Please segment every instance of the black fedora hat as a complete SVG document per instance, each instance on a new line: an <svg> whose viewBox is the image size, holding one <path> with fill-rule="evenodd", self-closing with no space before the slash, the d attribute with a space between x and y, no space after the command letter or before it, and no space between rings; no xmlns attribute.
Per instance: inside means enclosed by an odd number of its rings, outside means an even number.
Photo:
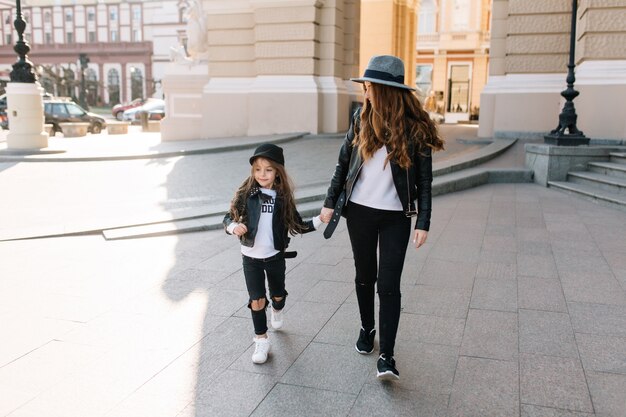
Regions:
<svg viewBox="0 0 626 417"><path fill-rule="evenodd" d="M404 63L400 58L390 55L379 55L371 58L365 71L363 77L357 78L351 78L351 81L362 83L368 81L374 83L415 91L417 89L404 84Z"/></svg>
<svg viewBox="0 0 626 417"><path fill-rule="evenodd" d="M279 164L284 166L285 162L282 148L276 145L269 143L265 143L258 146L255 151L253 156L249 159L251 166L256 158L261 157L271 160Z"/></svg>

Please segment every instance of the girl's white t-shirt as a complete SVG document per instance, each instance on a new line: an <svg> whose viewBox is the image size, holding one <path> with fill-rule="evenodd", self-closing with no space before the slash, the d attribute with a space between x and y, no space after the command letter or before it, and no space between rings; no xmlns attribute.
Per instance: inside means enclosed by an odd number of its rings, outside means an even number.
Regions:
<svg viewBox="0 0 626 417"><path fill-rule="evenodd" d="M385 164L387 153L386 147L384 145L376 151L372 157L365 162L361 168L359 176L355 184L349 200L357 204L373 208L384 210L402 211L403 208L393 181L390 163Z"/></svg>
<svg viewBox="0 0 626 417"><path fill-rule="evenodd" d="M261 193L271 198L264 198L260 195L261 201L261 212L258 224L258 228L256 233L254 247L241 246L241 251L243 255L253 258L261 259L270 257L280 252L274 248L273 231L272 227L273 223L273 217L275 205L276 191L271 189L261 188Z"/></svg>

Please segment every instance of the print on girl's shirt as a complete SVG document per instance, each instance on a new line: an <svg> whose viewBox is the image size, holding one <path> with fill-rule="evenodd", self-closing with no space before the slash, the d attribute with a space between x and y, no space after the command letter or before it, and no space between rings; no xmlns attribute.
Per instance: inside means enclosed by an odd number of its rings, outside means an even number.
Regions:
<svg viewBox="0 0 626 417"><path fill-rule="evenodd" d="M267 198L263 200L262 205L261 212L264 213L273 213L273 210L275 202L275 198L273 197L267 197Z"/></svg>

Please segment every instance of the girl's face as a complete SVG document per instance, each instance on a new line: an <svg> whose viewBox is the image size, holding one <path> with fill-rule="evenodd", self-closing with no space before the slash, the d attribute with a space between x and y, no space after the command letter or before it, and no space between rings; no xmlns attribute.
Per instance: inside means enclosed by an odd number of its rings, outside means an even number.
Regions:
<svg viewBox="0 0 626 417"><path fill-rule="evenodd" d="M269 189L273 188L273 185L276 178L276 170L270 163L266 158L259 157L254 160L253 166L253 170L254 178L261 187Z"/></svg>
<svg viewBox="0 0 626 417"><path fill-rule="evenodd" d="M372 107L374 102L373 89L371 88L372 84L372 83L368 81L365 81L363 85L364 89L364 94L365 100L368 100L371 106L372 104Z"/></svg>

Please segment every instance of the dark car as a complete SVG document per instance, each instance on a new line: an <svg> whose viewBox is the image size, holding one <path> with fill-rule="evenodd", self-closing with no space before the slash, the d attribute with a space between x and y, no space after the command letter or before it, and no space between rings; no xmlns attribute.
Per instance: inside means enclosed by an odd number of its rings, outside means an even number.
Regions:
<svg viewBox="0 0 626 417"><path fill-rule="evenodd" d="M53 124L53 135L57 132L62 132L62 128L58 124L66 122L85 122L90 124L88 130L91 133L97 134L106 128L106 122L104 118L96 114L88 112L77 104L70 100L54 99L44 101L45 124Z"/></svg>

